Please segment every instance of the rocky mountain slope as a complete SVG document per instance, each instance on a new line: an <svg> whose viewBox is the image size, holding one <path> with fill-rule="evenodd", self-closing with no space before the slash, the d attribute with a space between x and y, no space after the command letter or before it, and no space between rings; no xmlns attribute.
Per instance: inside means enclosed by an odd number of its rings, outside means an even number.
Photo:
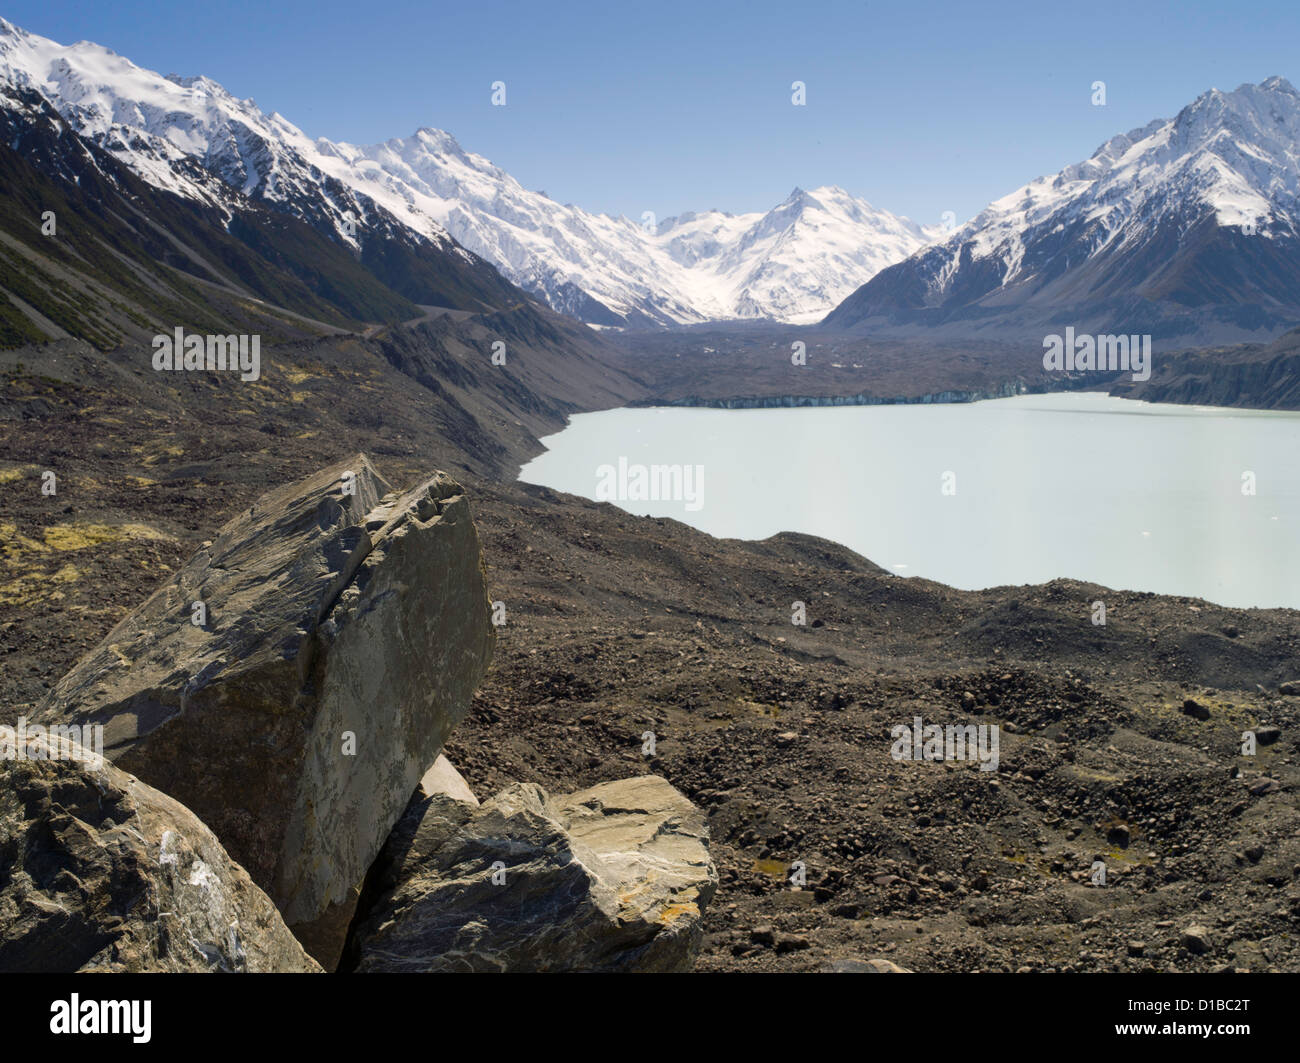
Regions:
<svg viewBox="0 0 1300 1063"><path fill-rule="evenodd" d="M1169 352L1158 359L1152 377L1146 381L1133 381L1128 374L1119 374L1109 385L1110 394L1146 401L1300 411L1300 330L1293 330L1266 344L1245 344Z"/></svg>
<svg viewBox="0 0 1300 1063"><path fill-rule="evenodd" d="M1300 320L1300 95L1286 80L1276 77L1229 92L1210 90L1169 120L1158 120L1106 142L1086 161L1030 183L995 202L943 241L879 273L825 318L826 327L868 329L876 333L957 333L1011 338L1074 325L1080 332L1141 333L1185 343L1267 338Z"/></svg>
<svg viewBox="0 0 1300 1063"><path fill-rule="evenodd" d="M290 332L419 317L421 304L472 310L508 307L526 298L489 265L441 232L420 233L371 200L328 178L278 138L270 120L255 123L256 109L203 82L182 85L141 70L105 49L86 43L66 49L0 21L0 122L6 135L0 164L6 167L5 221L8 293L3 312L20 338L76 336L111 345L163 309L192 328L227 333L268 310L271 318L307 318L280 326ZM47 288L78 288L75 298L50 297ZM90 335L90 318L106 320L98 335ZM135 261L118 262L118 246Z"/></svg>
<svg viewBox="0 0 1300 1063"><path fill-rule="evenodd" d="M224 210L149 186L105 151L71 132L40 95L0 86L0 165L6 194L0 200L0 300L0 347L52 339L79 338L106 349L130 340L143 341L182 322L193 331L220 333L264 332L268 341L360 329L365 320L398 320L420 316L422 309L372 276L344 249L303 224L233 196Z"/></svg>

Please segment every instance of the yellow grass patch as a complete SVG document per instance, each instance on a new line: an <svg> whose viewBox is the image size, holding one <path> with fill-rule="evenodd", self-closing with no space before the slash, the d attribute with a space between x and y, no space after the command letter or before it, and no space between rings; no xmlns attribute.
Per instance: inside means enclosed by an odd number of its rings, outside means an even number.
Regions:
<svg viewBox="0 0 1300 1063"><path fill-rule="evenodd" d="M47 548L60 551L81 549L103 544L133 539L166 540L172 537L147 525L139 524L113 525L75 522L45 528L43 535Z"/></svg>

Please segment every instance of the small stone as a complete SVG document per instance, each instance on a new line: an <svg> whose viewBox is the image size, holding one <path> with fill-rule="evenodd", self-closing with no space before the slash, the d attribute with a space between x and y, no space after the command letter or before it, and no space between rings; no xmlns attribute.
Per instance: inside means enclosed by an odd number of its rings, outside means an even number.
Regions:
<svg viewBox="0 0 1300 1063"><path fill-rule="evenodd" d="M751 942L762 946L769 947L774 945L776 940L773 928L769 925L760 925L751 929L750 936Z"/></svg>
<svg viewBox="0 0 1300 1063"><path fill-rule="evenodd" d="M1274 744L1280 740L1281 736L1281 728L1274 726L1266 726L1257 729L1255 733L1257 744L1265 746Z"/></svg>
<svg viewBox="0 0 1300 1063"><path fill-rule="evenodd" d="M775 947L777 953L781 954L810 948L810 941L804 936L783 933L776 936Z"/></svg>
<svg viewBox="0 0 1300 1063"><path fill-rule="evenodd" d="M1127 949L1128 955L1135 957L1140 957L1144 955L1146 946L1144 942L1139 940L1130 940L1127 944Z"/></svg>
<svg viewBox="0 0 1300 1063"><path fill-rule="evenodd" d="M1211 714L1209 708L1188 697L1184 702L1182 709L1183 714L1190 716L1196 719L1204 721L1209 719Z"/></svg>
<svg viewBox="0 0 1300 1063"><path fill-rule="evenodd" d="M1209 929L1197 923L1186 928L1181 934L1181 945L1191 953L1200 955L1209 952L1212 946Z"/></svg>

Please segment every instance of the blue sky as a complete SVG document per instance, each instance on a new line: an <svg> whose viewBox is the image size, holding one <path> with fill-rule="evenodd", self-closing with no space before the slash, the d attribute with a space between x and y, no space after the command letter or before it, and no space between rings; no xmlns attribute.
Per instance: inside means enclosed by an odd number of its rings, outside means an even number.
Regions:
<svg viewBox="0 0 1300 1063"><path fill-rule="evenodd" d="M757 210L774 206L796 186L839 185L887 209L932 223L951 209L960 221L1032 178L1085 158L1108 137L1173 113L1210 86L1225 89L1278 74L1300 83L1300 5L1295 2L1072 3L1016 4L961 2L846 3L751 0L742 3L502 2L497 1L337 3L333 0L188 3L9 0L0 11L19 26L63 42L91 39L161 73L206 74L269 111L279 111L310 135L367 144L433 125L559 201L638 218L647 209L662 217L692 209ZM807 84L807 106L792 107L790 85L797 79ZM492 107L490 85L499 79L507 85L507 106ZM1091 105L1091 84L1106 81L1107 105Z"/></svg>

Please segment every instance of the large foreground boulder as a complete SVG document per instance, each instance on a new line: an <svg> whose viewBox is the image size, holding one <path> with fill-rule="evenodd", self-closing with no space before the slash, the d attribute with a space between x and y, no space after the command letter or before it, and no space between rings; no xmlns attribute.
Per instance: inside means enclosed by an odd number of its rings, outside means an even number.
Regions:
<svg viewBox="0 0 1300 1063"><path fill-rule="evenodd" d="M51 742L43 738L23 744L22 759L0 759L0 972L116 971L121 972L320 972L289 930L272 902L189 809L105 761L79 752L78 759L51 759Z"/></svg>
<svg viewBox="0 0 1300 1063"><path fill-rule="evenodd" d="M441 473L406 493L394 493L362 454L265 495L224 527L216 538L61 680L38 712L39 724L104 724L106 754L119 766L180 800L212 828L230 853L268 893L308 950L328 967L335 966L365 873L454 725L461 719L490 660L493 636L480 546L461 487Z"/></svg>
<svg viewBox="0 0 1300 1063"><path fill-rule="evenodd" d="M717 890L717 874L707 850L707 831L702 814L663 778L648 776L602 784L585 791L551 799L535 784L515 784L478 807L450 793L418 793L392 834L374 870L349 953L356 970L363 972L542 971L684 971L692 968L702 941L702 911Z"/></svg>

